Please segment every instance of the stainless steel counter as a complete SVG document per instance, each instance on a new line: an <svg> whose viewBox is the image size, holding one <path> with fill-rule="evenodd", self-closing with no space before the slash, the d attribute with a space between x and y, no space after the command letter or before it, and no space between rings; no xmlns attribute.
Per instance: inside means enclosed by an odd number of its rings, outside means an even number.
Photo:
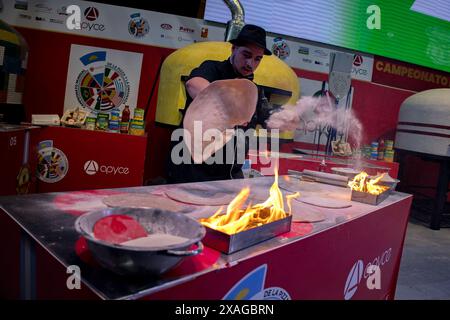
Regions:
<svg viewBox="0 0 450 320"><path fill-rule="evenodd" d="M334 209L312 206L294 200L293 209L294 216L310 209L319 211L326 217L322 222L312 223L312 231L307 234L296 233L293 227L288 236L279 236L230 255L221 254L214 264L181 276L165 276L158 278L140 278L120 277L106 270L84 263L75 252L75 245L79 237L74 228L74 222L79 215L85 212L106 207L102 201L104 197L115 194L142 193L162 194L169 188L176 188L181 185L163 185L155 186L56 193L38 194L19 196L0 197L0 206L25 232L64 266L77 265L81 268L82 282L103 299L135 299L183 283L203 274L234 265L242 261L314 235L366 215L411 196L410 195L394 192L387 199L377 206L373 206L351 201L351 207L343 209ZM194 189L199 185L224 192L236 194L245 186L250 186L253 201L263 201L268 197L269 189L273 182L273 177L261 177L259 178L186 184L182 185ZM309 182L299 182L297 190L301 197L311 196L327 199L337 199L343 201L350 201L350 189L328 185ZM207 217L216 211L217 207L185 205L190 209L188 215L194 218ZM285 177L281 176L279 181L283 187ZM282 189L284 196L288 192ZM292 223L298 226L302 224Z"/></svg>

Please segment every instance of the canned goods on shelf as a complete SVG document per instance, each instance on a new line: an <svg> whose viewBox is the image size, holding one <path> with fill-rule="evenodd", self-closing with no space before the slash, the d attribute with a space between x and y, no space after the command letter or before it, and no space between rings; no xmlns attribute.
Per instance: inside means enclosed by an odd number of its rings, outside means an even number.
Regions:
<svg viewBox="0 0 450 320"><path fill-rule="evenodd" d="M109 131L112 132L119 132L119 123L120 122L111 120L109 123Z"/></svg>
<svg viewBox="0 0 450 320"><path fill-rule="evenodd" d="M385 142L385 146L386 150L393 150L394 141L392 140L386 140Z"/></svg>
<svg viewBox="0 0 450 320"><path fill-rule="evenodd" d="M103 131L108 129L108 120L104 118L97 118L96 125L96 130L100 130Z"/></svg>
<svg viewBox="0 0 450 320"><path fill-rule="evenodd" d="M378 146L379 146L378 142L372 142L371 145L371 151L378 151Z"/></svg>
<svg viewBox="0 0 450 320"><path fill-rule="evenodd" d="M104 119L109 120L109 114L107 113L103 113L99 112L97 115L97 120L100 119Z"/></svg>
<svg viewBox="0 0 450 320"><path fill-rule="evenodd" d="M85 128L88 130L95 130L96 122L96 118L94 117L87 117L85 123Z"/></svg>
<svg viewBox="0 0 450 320"><path fill-rule="evenodd" d="M392 150L386 150L384 156L384 160L387 162L393 162L394 160L394 156L395 152Z"/></svg>
<svg viewBox="0 0 450 320"><path fill-rule="evenodd" d="M120 111L115 109L116 110L112 110L111 113L111 121L119 121L120 113Z"/></svg>
<svg viewBox="0 0 450 320"><path fill-rule="evenodd" d="M134 118L133 118L134 120L143 121L144 119L144 109L136 108L134 111Z"/></svg>
<svg viewBox="0 0 450 320"><path fill-rule="evenodd" d="M140 120L132 119L134 120L131 120L129 128L129 133L133 135L144 135L145 133L145 126L144 121Z"/></svg>

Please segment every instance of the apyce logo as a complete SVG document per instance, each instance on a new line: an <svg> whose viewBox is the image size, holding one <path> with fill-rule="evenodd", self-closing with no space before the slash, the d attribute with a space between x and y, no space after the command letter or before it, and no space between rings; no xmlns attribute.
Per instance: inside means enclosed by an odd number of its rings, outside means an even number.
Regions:
<svg viewBox="0 0 450 320"><path fill-rule="evenodd" d="M90 175L94 175L98 172L99 168L99 166L97 162L93 160L88 160L90 161L86 161L84 165L84 170L86 174Z"/></svg>
<svg viewBox="0 0 450 320"><path fill-rule="evenodd" d="M355 54L357 55L354 55L352 71L352 74L364 76L368 76L368 72L365 68L361 67L360 69L360 67L363 63L363 58L361 55Z"/></svg>
<svg viewBox="0 0 450 320"><path fill-rule="evenodd" d="M355 293L362 278L364 270L364 265L362 260L358 260L353 266L350 271L349 275L348 275L344 290L344 299L347 300L351 299L352 297Z"/></svg>
<svg viewBox="0 0 450 320"><path fill-rule="evenodd" d="M95 21L99 16L99 12L97 8L93 7L89 7L85 9L84 14L85 18L90 21Z"/></svg>
<svg viewBox="0 0 450 320"><path fill-rule="evenodd" d="M389 249L384 250L380 255L376 257L365 266L363 260L358 260L352 267L347 277L344 289L344 299L347 300L351 299L356 292L361 281L363 277L366 279L366 285L369 290L377 289L381 289L381 268L390 261L392 253L392 248L387 248Z"/></svg>
<svg viewBox="0 0 450 320"><path fill-rule="evenodd" d="M84 21L81 24L81 29L87 30L90 31L101 31L99 32L105 31L105 25L101 23L97 23L96 21L99 17L99 11L97 8L93 7L88 7L84 12L84 16L88 22Z"/></svg>
<svg viewBox="0 0 450 320"><path fill-rule="evenodd" d="M360 55L354 55L353 64L354 66L358 67L362 65L363 63L363 57Z"/></svg>
<svg viewBox="0 0 450 320"><path fill-rule="evenodd" d="M85 162L84 166L84 170L87 175L94 175L98 173L99 172L106 175L127 175L130 173L130 169L127 167L120 166L104 165L100 165L94 160L89 160Z"/></svg>

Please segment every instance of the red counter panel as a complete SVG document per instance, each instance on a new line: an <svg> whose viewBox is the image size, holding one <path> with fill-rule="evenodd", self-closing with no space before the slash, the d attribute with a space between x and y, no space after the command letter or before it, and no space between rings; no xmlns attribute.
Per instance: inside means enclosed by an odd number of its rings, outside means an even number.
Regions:
<svg viewBox="0 0 450 320"><path fill-rule="evenodd" d="M38 157L37 172L37 192L44 192L71 191L78 190L139 186L143 185L143 177L147 137L105 132L84 130L76 128L54 127L48 127L42 129L36 139L37 143L34 147L34 155Z"/></svg>

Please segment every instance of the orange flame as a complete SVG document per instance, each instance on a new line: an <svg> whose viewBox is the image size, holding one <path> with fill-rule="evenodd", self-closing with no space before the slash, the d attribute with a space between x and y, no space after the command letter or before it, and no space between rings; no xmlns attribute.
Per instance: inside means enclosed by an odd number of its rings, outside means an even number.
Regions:
<svg viewBox="0 0 450 320"><path fill-rule="evenodd" d="M379 176L375 178L370 178L366 172L362 172L355 176L353 180L348 183L348 185L351 189L356 191L369 193L374 195L378 195L390 188L386 186L378 185L376 184L384 177L384 173Z"/></svg>
<svg viewBox="0 0 450 320"><path fill-rule="evenodd" d="M222 207L213 215L208 218L200 219L201 223L207 227L229 234L233 234L269 223L286 217L291 214L291 201L300 195L298 192L294 194L288 195L286 197L289 210L287 214L284 209L284 203L282 193L278 186L278 173L275 169L275 180L270 189L268 199L264 202L253 205L249 204L245 210L240 209L245 203L250 194L250 188L244 188L239 193L230 203L227 208L226 213L222 215Z"/></svg>

